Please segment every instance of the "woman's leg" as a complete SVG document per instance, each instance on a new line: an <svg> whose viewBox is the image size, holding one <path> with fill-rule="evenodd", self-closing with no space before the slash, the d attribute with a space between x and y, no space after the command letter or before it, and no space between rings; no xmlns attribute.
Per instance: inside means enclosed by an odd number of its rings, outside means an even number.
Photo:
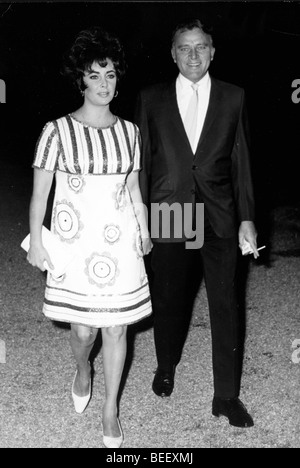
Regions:
<svg viewBox="0 0 300 468"><path fill-rule="evenodd" d="M103 362L105 382L106 401L103 407L103 429L105 436L112 437L120 437L120 432L117 420L117 400L121 378L123 372L127 349L127 326L122 327L111 327L102 329L103 351Z"/></svg>
<svg viewBox="0 0 300 468"><path fill-rule="evenodd" d="M98 331L98 329L88 327L74 324L71 324L71 346L77 365L78 373L74 385L74 392L77 396L82 397L88 395L89 391L91 373L91 369L88 360L96 338Z"/></svg>

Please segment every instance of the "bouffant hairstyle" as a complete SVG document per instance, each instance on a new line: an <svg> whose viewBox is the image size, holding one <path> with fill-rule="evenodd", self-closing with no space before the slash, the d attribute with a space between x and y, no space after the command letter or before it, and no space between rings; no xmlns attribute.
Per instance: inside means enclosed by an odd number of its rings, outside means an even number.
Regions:
<svg viewBox="0 0 300 468"><path fill-rule="evenodd" d="M63 58L62 74L70 79L73 84L79 91L83 91L86 87L83 78L85 72L90 72L92 68L92 64L96 62L102 67L107 66L107 59L111 60L115 68L118 82L124 76L126 69L126 65L123 47L117 37L100 27L95 26L85 30L81 31L75 39L71 47L65 54Z"/></svg>

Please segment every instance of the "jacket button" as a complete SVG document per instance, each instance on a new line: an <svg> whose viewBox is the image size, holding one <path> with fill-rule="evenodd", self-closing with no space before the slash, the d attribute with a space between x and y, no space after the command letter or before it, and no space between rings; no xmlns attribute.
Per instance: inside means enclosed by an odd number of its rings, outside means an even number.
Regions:
<svg viewBox="0 0 300 468"><path fill-rule="evenodd" d="M196 192L193 188L191 191L191 195L192 193L194 195Z"/></svg>
<svg viewBox="0 0 300 468"><path fill-rule="evenodd" d="M193 165L192 168L192 170L196 170L198 167L199 166Z"/></svg>

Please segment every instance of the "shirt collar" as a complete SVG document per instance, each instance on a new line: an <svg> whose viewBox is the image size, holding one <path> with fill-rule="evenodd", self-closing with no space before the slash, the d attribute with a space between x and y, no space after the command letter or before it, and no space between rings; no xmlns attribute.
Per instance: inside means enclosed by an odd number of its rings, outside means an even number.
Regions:
<svg viewBox="0 0 300 468"><path fill-rule="evenodd" d="M181 89L184 90L190 89L191 85L193 82L189 80L180 73L179 74L177 80L178 83ZM208 87L210 80L210 76L208 71L202 78L202 79L197 82L198 86L199 86L198 90L207 88L207 85Z"/></svg>

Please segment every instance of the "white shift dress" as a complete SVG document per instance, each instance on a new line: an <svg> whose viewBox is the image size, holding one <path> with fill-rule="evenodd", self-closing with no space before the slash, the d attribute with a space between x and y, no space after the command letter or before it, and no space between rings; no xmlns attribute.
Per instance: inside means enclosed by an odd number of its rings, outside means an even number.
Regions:
<svg viewBox="0 0 300 468"><path fill-rule="evenodd" d="M148 282L144 264L140 228L126 182L129 172L140 170L140 136L137 125L117 117L114 124L106 128L97 128L85 125L70 115L61 118L46 124L37 144L33 166L42 170L55 172L56 184L52 215L51 231L68 251L73 251L74 259L61 277L55 278L48 271L43 312L48 318L57 321L73 323L97 328L126 325L136 322L151 314L152 310Z"/></svg>

